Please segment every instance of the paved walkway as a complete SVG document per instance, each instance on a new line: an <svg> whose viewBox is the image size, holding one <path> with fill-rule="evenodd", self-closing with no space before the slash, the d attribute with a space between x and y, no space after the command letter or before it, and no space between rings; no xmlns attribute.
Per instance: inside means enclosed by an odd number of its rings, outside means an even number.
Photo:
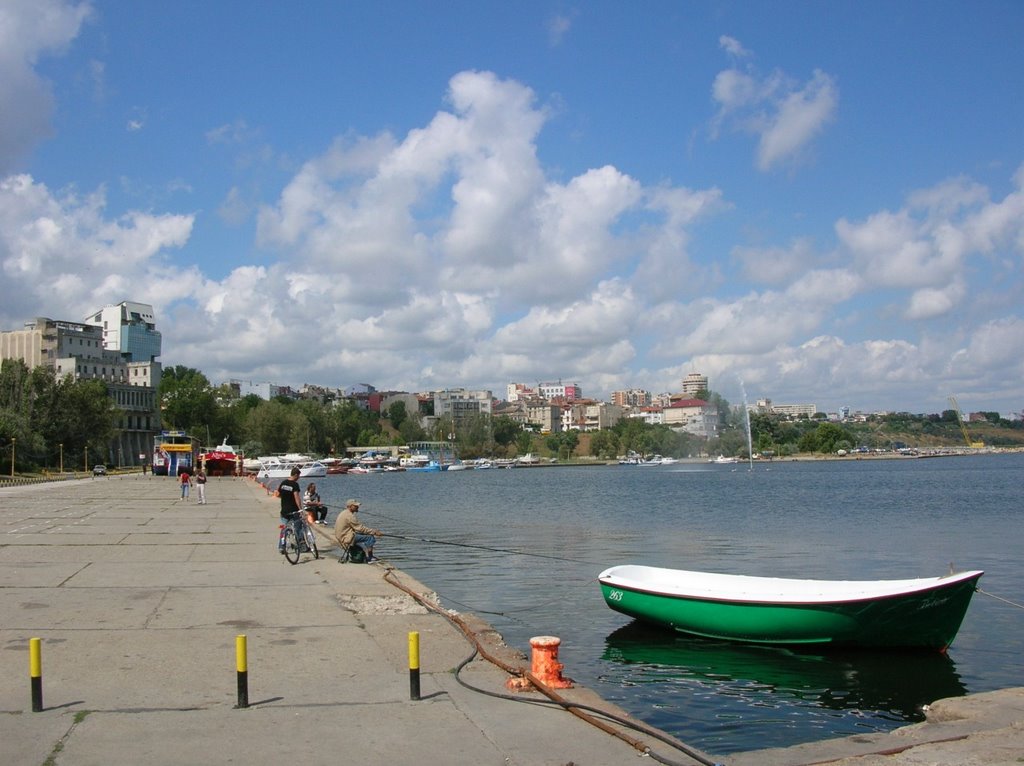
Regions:
<svg viewBox="0 0 1024 766"><path fill-rule="evenodd" d="M181 501L173 479L132 475L0 489L0 750L0 763L36 766L307 763L556 765L617 766L640 756L634 746L555 706L512 702L470 690L458 683L452 670L473 653L461 631L384 579L388 566L344 564L307 555L293 567L276 552L277 502L250 479L211 479L207 505ZM506 672L478 658L461 673L463 680L494 693L506 694ZM33 713L28 648L30 637L42 638L42 712ZM247 635L249 708L237 710L236 635ZM410 700L409 631L420 633L420 701ZM566 698L622 714L584 689L565 691ZM429 594L428 588L395 571L390 575L416 593ZM694 762L649 738L650 747L689 764ZM541 701L542 695L530 691L517 697Z"/></svg>
<svg viewBox="0 0 1024 766"><path fill-rule="evenodd" d="M292 763L431 764L493 764L499 766L616 766L635 762L646 745L664 763L693 764L699 762L650 734L621 729L622 738L548 704L522 704L464 688L452 671L473 653L461 631L402 590L430 596L428 588L386 565L344 565L307 555L290 567L276 551L277 504L257 483L242 479L211 479L208 505L180 501L173 479L132 475L0 489L0 713L0 764L22 766L105 766ZM1024 689L1012 689L936 703L926 723L896 731L711 759L734 766L780 766L821 763L849 766L955 766L1024 764ZM461 671L463 680L495 695L506 695L507 672L478 658ZM32 712L28 645L31 637L42 639L42 712ZM248 708L237 709L236 635L248 637ZM410 700L408 632L420 633L420 701ZM464 616L484 637L487 649L508 663L528 664L476 619ZM563 691L567 700L625 715L583 688ZM547 698L529 691L516 696L540 703Z"/></svg>

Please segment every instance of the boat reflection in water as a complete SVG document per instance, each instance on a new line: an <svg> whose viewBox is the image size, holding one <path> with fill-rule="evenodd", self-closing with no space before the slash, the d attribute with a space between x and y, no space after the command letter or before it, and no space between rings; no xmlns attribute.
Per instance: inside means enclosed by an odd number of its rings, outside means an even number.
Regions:
<svg viewBox="0 0 1024 766"><path fill-rule="evenodd" d="M965 695L966 691L949 656L943 653L856 649L822 651L742 644L676 635L635 621L607 635L602 659L610 664L604 681L630 688L631 697L645 685L650 714L644 717L649 723L676 732L693 728L688 743L718 755L748 748L754 729L765 729L752 738L764 748L793 743L792 731L783 732L798 718L805 729L809 718L820 718L807 740L891 730L893 720L907 723L924 721L923 706L942 698ZM742 729L746 747L731 747L730 731ZM675 709L665 705L658 687L671 687ZM689 700L679 706L679 694L682 687L689 687ZM764 710L764 715L750 719L751 706ZM616 696L603 686L599 692L610 699ZM728 708L734 699L737 710Z"/></svg>

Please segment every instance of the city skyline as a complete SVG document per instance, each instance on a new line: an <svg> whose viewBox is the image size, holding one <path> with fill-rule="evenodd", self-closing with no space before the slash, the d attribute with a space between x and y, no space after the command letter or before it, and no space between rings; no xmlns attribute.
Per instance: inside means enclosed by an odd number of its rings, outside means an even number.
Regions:
<svg viewBox="0 0 1024 766"><path fill-rule="evenodd" d="M699 369L728 401L815 402L821 410L942 412L953 393L966 410L1016 413L1024 409L1024 145L1023 5L1000 0L972 4L878 3L682 4L661 0L634 7L611 2L429 5L403 0L382 7L345 4L164 4L98 0L9 0L0 26L0 264L6 283L0 326L12 330L40 315L79 322L97 307L129 299L153 305L167 361L202 370L210 380L274 380L293 387L371 380L396 391L451 386L503 391L508 381L574 380L594 399L627 388L671 392L687 373Z"/></svg>

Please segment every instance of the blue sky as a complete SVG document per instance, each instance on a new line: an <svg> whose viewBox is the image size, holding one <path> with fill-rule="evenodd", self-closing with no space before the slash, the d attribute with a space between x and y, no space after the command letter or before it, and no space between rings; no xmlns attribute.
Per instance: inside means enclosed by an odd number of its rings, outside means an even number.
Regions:
<svg viewBox="0 0 1024 766"><path fill-rule="evenodd" d="M954 393L965 410L1024 410L1024 4L1017 2L644 3L176 2L6 0L0 8L0 264L6 284L0 326L11 330L39 315L78 320L102 305L129 299L153 304L164 336L162 362L199 368L211 378L420 391L459 385L503 393L508 382L577 381L589 397L625 387L677 392L686 373L702 372L725 398L816 404L822 409L942 411Z"/></svg>

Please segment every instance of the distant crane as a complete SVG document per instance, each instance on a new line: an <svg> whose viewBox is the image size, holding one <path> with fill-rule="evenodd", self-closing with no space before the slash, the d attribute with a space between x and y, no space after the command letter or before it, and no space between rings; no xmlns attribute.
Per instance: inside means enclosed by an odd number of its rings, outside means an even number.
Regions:
<svg viewBox="0 0 1024 766"><path fill-rule="evenodd" d="M984 448L984 443L980 441L971 441L971 440L955 396L949 395L949 401L952 406L955 413L964 439L968 447L973 448Z"/></svg>

